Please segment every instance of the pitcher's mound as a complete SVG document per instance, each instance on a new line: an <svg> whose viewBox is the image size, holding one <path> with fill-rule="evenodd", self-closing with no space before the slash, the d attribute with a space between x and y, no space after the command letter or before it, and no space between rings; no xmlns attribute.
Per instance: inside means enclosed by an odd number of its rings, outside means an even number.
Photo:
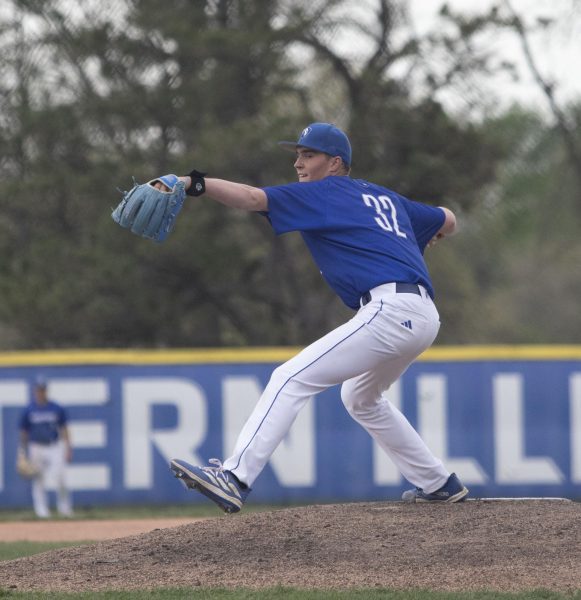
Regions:
<svg viewBox="0 0 581 600"><path fill-rule="evenodd" d="M531 499L519 502L474 501L448 505L389 503L360 503L316 506L225 516L82 547L61 549L0 564L1 587L22 590L88 590L169 587L261 587L284 586L303 588L381 587L398 589L425 588L436 590L489 590L518 591L542 588L566 593L581 588L581 504Z"/></svg>

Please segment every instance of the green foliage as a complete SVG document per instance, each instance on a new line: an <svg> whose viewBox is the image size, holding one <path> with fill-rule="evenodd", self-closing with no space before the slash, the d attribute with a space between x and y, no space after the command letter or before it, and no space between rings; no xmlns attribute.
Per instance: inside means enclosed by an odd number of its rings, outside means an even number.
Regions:
<svg viewBox="0 0 581 600"><path fill-rule="evenodd" d="M452 118L434 97L413 95L410 81L392 67L423 61L422 42L405 30L405 7L396 1L381 3L372 32L359 27L359 40L370 39L371 51L357 61L340 55L331 41L338 32L361 25L339 12L346 4L340 0L287 2L263 0L88 2L69 13L59 0L40 2L12 0L13 11L0 16L0 173L3 185L0 216L0 348L216 346L306 344L351 314L326 287L298 236L275 238L263 217L223 208L206 199L189 199L168 242L158 246L114 226L109 214L120 198L116 188L130 188L133 175L140 183L164 172L186 173L194 166L215 176L259 186L293 181L292 156L278 150L276 140L295 139L306 123L316 120L336 120L350 132L354 149L353 175L381 183L415 199L451 207L462 216L464 234L428 252L444 322L440 342L569 341L581 333L581 324L571 305L554 313L570 315L576 324L561 325L545 318L543 327L533 327L543 303L528 302L535 270L549 273L556 290L569 296L580 292L570 273L578 259L579 177L564 151L559 133L533 114L516 111L477 124ZM459 24L459 38L434 40L451 50L497 20L492 17ZM464 63L450 63L450 73L488 72L489 64L458 53ZM37 24L33 37L21 25L30 20ZM572 107L573 123L579 110Z"/></svg>
<svg viewBox="0 0 581 600"><path fill-rule="evenodd" d="M435 266L434 277L443 296L457 299L451 304L445 301L442 307L445 318L440 341L475 343L578 343L581 333L581 321L575 299L581 292L581 283L575 275L581 260L581 243L578 233L581 222L577 179L554 130L543 124L536 115L515 108L504 116L486 123L486 131L506 153L507 158L482 204L463 219L463 230L447 246L434 249Z"/></svg>
<svg viewBox="0 0 581 600"><path fill-rule="evenodd" d="M0 561L9 560L32 555L62 547L77 546L83 545L83 542L42 542L21 541L17 542L0 542ZM1 587L0 589L0 599L2 596Z"/></svg>

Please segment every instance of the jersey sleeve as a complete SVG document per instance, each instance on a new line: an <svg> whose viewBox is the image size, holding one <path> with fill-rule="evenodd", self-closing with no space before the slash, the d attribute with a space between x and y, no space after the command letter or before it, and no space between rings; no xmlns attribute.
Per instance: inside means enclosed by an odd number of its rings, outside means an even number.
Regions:
<svg viewBox="0 0 581 600"><path fill-rule="evenodd" d="M67 424L68 418L66 410L60 406L58 408L58 424L61 428Z"/></svg>
<svg viewBox="0 0 581 600"><path fill-rule="evenodd" d="M268 187L263 188L268 198L268 212L264 214L268 219L277 235L293 231L311 231L319 229L325 225L327 218L327 207L328 183L325 179L317 182L294 183L285 185Z"/></svg>
<svg viewBox="0 0 581 600"><path fill-rule="evenodd" d="M427 205L419 202L408 200L407 198L401 197L410 220L419 248L423 252L428 243L436 234L444 224L446 216L444 211L440 208Z"/></svg>

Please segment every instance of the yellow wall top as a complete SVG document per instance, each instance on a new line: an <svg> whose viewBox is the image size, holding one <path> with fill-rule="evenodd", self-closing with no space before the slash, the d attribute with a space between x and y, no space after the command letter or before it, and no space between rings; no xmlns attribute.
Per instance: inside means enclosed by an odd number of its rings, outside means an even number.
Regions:
<svg viewBox="0 0 581 600"><path fill-rule="evenodd" d="M228 363L280 363L294 356L302 348L294 347L257 347L253 348L218 348L147 350L133 349L51 350L0 352L0 367L25 366L115 364L133 364L137 365L158 364L205 364ZM491 360L498 361L511 360L581 360L581 345L473 345L469 346L433 346L417 359L422 362L437 362Z"/></svg>

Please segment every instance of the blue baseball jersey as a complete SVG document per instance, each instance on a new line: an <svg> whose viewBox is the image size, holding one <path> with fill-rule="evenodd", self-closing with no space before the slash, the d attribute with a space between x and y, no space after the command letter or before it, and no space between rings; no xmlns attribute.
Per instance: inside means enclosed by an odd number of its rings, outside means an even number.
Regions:
<svg viewBox="0 0 581 600"><path fill-rule="evenodd" d="M45 405L40 405L35 402L31 402L22 414L20 422L20 429L28 432L28 441L43 444L47 444L55 442L59 439L59 431L67 422L67 415L64 409L54 402L48 401Z"/></svg>
<svg viewBox="0 0 581 600"><path fill-rule="evenodd" d="M425 287L433 299L434 293L432 283L423 256L424 248L444 224L445 214L443 209L412 201L384 187L362 180L353 179L347 176L329 176L319 181L288 184L263 188L268 198L268 211L266 215L277 235L293 231L300 231L322 275L347 306L358 310L361 296L378 285L390 282L417 283Z"/></svg>

